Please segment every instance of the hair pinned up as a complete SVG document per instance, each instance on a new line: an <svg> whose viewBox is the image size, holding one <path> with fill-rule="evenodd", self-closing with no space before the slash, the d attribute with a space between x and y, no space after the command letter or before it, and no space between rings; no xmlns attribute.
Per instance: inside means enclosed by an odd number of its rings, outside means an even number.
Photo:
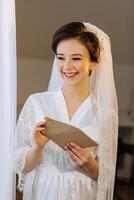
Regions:
<svg viewBox="0 0 134 200"><path fill-rule="evenodd" d="M66 24L57 30L53 36L52 41L52 48L55 54L56 54L58 44L63 40L75 38L79 40L87 49L88 50L91 62L93 62L98 63L99 61L100 50L100 46L99 41L97 37L93 32L87 31L87 30L84 24L80 22L72 22L67 24Z"/></svg>

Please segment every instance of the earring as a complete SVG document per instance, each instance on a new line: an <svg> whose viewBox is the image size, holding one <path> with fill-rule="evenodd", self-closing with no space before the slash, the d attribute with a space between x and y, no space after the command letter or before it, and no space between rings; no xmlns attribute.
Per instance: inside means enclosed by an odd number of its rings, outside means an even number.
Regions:
<svg viewBox="0 0 134 200"><path fill-rule="evenodd" d="M92 70L89 69L89 77L91 75L92 71Z"/></svg>

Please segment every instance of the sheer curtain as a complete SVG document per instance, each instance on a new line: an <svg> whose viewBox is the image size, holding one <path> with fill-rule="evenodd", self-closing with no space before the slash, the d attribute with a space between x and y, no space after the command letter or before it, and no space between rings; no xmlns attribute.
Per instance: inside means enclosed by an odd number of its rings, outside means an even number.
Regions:
<svg viewBox="0 0 134 200"><path fill-rule="evenodd" d="M12 155L13 141L13 137L16 121L16 41L15 18L15 0L0 0L0 200L15 200L15 176L12 169Z"/></svg>

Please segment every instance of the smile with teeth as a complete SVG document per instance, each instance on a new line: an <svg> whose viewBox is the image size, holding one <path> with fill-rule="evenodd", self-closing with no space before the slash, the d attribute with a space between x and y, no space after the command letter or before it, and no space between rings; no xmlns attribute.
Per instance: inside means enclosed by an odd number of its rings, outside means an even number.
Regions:
<svg viewBox="0 0 134 200"><path fill-rule="evenodd" d="M79 72L73 72L67 73L63 72L63 73L67 78L71 78L75 77L78 73Z"/></svg>

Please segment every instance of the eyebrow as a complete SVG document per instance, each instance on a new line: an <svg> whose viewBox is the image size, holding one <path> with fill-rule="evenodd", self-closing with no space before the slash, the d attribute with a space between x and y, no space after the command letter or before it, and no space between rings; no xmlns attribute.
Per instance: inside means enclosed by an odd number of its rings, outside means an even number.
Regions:
<svg viewBox="0 0 134 200"><path fill-rule="evenodd" d="M83 57L83 55L79 54L72 54L72 56L79 56ZM64 56L65 55L61 53L57 53L56 56L60 55Z"/></svg>

